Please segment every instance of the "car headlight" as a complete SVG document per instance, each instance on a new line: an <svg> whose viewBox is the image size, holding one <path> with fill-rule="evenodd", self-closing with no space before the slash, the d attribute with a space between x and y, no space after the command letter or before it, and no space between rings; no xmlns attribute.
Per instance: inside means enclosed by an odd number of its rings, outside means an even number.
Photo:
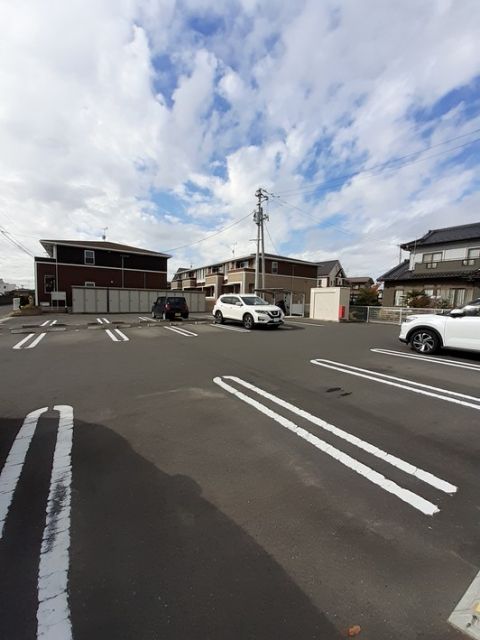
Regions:
<svg viewBox="0 0 480 640"><path fill-rule="evenodd" d="M268 312L264 310L257 310L256 313L260 315L268 315Z"/></svg>
<svg viewBox="0 0 480 640"><path fill-rule="evenodd" d="M409 323L415 321L417 318L417 316L408 316L402 321L405 323Z"/></svg>

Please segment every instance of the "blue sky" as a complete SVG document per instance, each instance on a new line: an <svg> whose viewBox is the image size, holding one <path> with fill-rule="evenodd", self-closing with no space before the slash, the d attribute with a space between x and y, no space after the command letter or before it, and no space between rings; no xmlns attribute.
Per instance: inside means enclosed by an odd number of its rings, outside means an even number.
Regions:
<svg viewBox="0 0 480 640"><path fill-rule="evenodd" d="M108 239L160 250L191 244L175 253L169 268L215 260L251 252L254 222L247 218L211 239L207 236L245 217L255 206L254 192L260 185L271 192L269 230L277 251L313 261L338 257L350 275L380 275L397 261L399 243L437 227L479 220L479 186L480 124L480 44L477 31L480 15L478 2L405 1L394 5L378 0L283 3L278 0L189 0L73 1L66 6L49 0L42 7L30 1L9 6L1 26L3 115L0 124L0 224L32 252L41 253L40 237L99 239L103 227L108 227ZM32 282L31 258L1 238L0 278L21 283Z"/></svg>

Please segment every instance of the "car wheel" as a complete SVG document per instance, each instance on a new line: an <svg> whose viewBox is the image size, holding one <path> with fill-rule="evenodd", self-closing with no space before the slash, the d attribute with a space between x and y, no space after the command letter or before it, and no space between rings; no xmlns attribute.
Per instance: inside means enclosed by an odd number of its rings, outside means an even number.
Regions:
<svg viewBox="0 0 480 640"><path fill-rule="evenodd" d="M253 329L254 325L254 320L252 315L248 313L244 315L243 320L243 325L246 329L250 330Z"/></svg>
<svg viewBox="0 0 480 640"><path fill-rule="evenodd" d="M189 317L189 313L184 313L186 314L182 314L182 318L184 319L188 319Z"/></svg>
<svg viewBox="0 0 480 640"><path fill-rule="evenodd" d="M440 341L436 333L428 329L420 329L411 334L410 343L411 349L419 353L426 354L432 354L438 351L440 345Z"/></svg>
<svg viewBox="0 0 480 640"><path fill-rule="evenodd" d="M219 324L223 324L224 320L223 315L221 312L222 311L216 311L215 316L215 323Z"/></svg>
<svg viewBox="0 0 480 640"><path fill-rule="evenodd" d="M156 319L156 316L155 312L152 311L151 316L153 319Z"/></svg>

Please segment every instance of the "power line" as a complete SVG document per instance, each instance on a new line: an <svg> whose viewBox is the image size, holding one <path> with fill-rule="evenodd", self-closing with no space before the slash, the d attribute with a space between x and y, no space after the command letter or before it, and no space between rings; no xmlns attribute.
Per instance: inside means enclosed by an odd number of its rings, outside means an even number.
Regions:
<svg viewBox="0 0 480 640"><path fill-rule="evenodd" d="M19 241L16 240L4 227L0 226L0 232L4 238L8 241L14 246L22 251L31 257L34 257L34 254Z"/></svg>
<svg viewBox="0 0 480 640"><path fill-rule="evenodd" d="M280 255L280 253L275 244L271 235L267 224L265 224L265 228L267 232L267 234L269 238L271 243L274 250L277 255Z"/></svg>
<svg viewBox="0 0 480 640"><path fill-rule="evenodd" d="M278 192L278 195L293 195L301 192L306 193L317 190L320 187L332 186L362 174L370 173L374 173L378 174L390 170L400 168L428 160L429 159L441 156L474 144L480 140L480 137L476 138L461 145L456 146L436 154L432 154L423 158L416 159L411 162L403 162L411 158L416 158L425 152L469 135L479 132L480 127L468 133L460 135L450 139L425 148L425 149L378 164L368 168L340 176L327 181L314 183L297 188Z"/></svg>
<svg viewBox="0 0 480 640"><path fill-rule="evenodd" d="M317 219L305 210L293 204L288 202L282 198L282 200L279 196L275 196L278 200L279 206L287 206L297 210L306 216L310 219L317 224L322 224L324 228L331 227L339 231L348 235L354 235L352 232L348 231L337 225L335 223Z"/></svg>
<svg viewBox="0 0 480 640"><path fill-rule="evenodd" d="M208 240L219 235L224 232L248 218L252 215L250 213L237 220L216 232L207 236L191 243L172 248L165 250L166 253L177 251L181 249L190 247Z"/></svg>

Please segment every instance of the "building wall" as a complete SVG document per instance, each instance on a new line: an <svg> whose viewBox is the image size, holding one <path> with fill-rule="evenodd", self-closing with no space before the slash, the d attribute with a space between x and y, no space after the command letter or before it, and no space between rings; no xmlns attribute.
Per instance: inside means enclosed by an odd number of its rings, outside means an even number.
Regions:
<svg viewBox="0 0 480 640"><path fill-rule="evenodd" d="M65 291L67 295L67 306L72 306L72 299L71 286L84 286L86 282L94 282L96 286L109 287L122 287L122 268L104 268L97 265L93 266L79 265L68 265L58 264L58 291ZM123 273L123 288L165 289L167 285L167 274L144 271L135 271L124 268ZM55 278L57 270L57 266L55 261L36 260L36 280L37 302L50 302L51 298L50 294L45 292L44 286L45 276L51 276Z"/></svg>
<svg viewBox="0 0 480 640"><path fill-rule="evenodd" d="M407 281L385 282L382 301L382 306L390 307L395 305L395 292L398 290L408 291L415 290L433 290L433 295L440 295L444 298L448 296L449 289L465 289L465 303L473 299L480 297L480 282L473 283L459 279L450 279L452 280L434 281L415 281L409 280Z"/></svg>
<svg viewBox="0 0 480 640"><path fill-rule="evenodd" d="M95 254L95 265L122 268L122 256L124 256L123 263L125 268L150 271L167 271L167 257L153 256L132 253L98 249L92 249ZM65 246L57 245L57 258L59 263L64 263L84 265L84 253L85 249L80 247Z"/></svg>

